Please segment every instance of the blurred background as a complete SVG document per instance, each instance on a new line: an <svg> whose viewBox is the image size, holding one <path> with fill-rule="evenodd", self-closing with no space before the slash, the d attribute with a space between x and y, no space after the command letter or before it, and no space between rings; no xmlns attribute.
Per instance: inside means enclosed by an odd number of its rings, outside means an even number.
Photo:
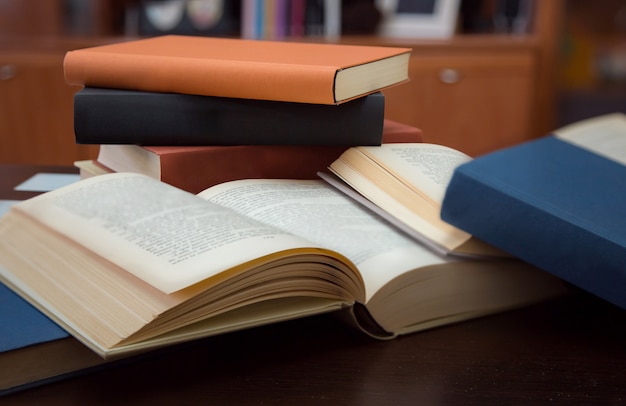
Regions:
<svg viewBox="0 0 626 406"><path fill-rule="evenodd" d="M70 165L76 160L96 158L98 148L94 145L75 145L73 138L72 96L77 89L65 84L62 69L63 56L68 50L155 35L170 34L245 37L257 39L317 41L413 47L410 82L387 92L387 117L421 128L427 141L446 144L476 155L542 135L558 127L587 117L615 111L626 112L626 2L620 0L452 0L456 11L453 36L443 38L390 38L380 34L380 25L388 17L381 12L381 2L376 0L267 0L263 1L185 0L0 0L0 163L32 163ZM276 13L294 10L297 3L304 13L300 24L275 25ZM250 9L254 4L264 4L265 29L248 27ZM434 10L450 0L416 1Z"/></svg>

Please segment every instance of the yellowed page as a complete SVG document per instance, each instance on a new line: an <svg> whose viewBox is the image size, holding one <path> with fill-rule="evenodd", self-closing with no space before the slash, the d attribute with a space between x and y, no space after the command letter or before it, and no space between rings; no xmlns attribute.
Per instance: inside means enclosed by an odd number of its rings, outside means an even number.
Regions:
<svg viewBox="0 0 626 406"><path fill-rule="evenodd" d="M374 209L380 215L418 240L443 253L450 253L469 240L472 236L441 220L440 211L445 191L455 168L459 165L470 160L469 156L450 148L434 144L418 143L401 143L399 144L385 144L375 147L354 147L343 153L340 158L333 162L329 169L357 192L382 211ZM333 182L329 182L346 193L345 189ZM366 206L371 208L372 204L365 202Z"/></svg>
<svg viewBox="0 0 626 406"><path fill-rule="evenodd" d="M407 144L385 144L374 147L357 147L357 149L390 171L400 180L404 180L407 185L429 197L433 201L441 204L448 184L455 167L472 159L462 152L444 146L425 143L409 143Z"/></svg>
<svg viewBox="0 0 626 406"><path fill-rule="evenodd" d="M274 228L238 216L228 209L210 204L194 195L172 187L143 175L120 173L94 177L17 204L13 208L23 212L76 241L165 293L171 293L216 275L239 264L285 249L312 247L311 243Z"/></svg>
<svg viewBox="0 0 626 406"><path fill-rule="evenodd" d="M352 198L359 201L395 226L400 228L418 241L429 246L441 253L448 253L468 241L471 235L439 219L439 206L415 207L408 207L388 194L375 183L341 161L337 161L332 164L334 173L341 173L340 177L368 201L362 201L357 195ZM340 184L333 183L337 189L341 190L345 193L349 191Z"/></svg>

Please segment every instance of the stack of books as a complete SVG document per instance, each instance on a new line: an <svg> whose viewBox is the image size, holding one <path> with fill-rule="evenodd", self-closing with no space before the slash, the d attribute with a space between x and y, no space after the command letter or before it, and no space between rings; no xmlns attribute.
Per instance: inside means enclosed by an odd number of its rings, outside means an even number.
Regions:
<svg viewBox="0 0 626 406"><path fill-rule="evenodd" d="M74 164L80 168L81 177L85 178L100 174L115 172L134 172L147 175L192 193L197 193L211 186L236 179L268 178L316 179L318 172L327 168L347 148L342 146L333 146L265 145L248 145L228 146L206 145L173 146L126 144L100 144L97 160L78 161ZM383 123L383 143L417 143L423 140L421 129L385 119Z"/></svg>
<svg viewBox="0 0 626 406"><path fill-rule="evenodd" d="M245 40L171 35L71 51L65 58L64 66L67 82L85 87L75 95L74 106L75 135L77 143L102 145L96 162L77 162L84 176L100 173L128 171L143 173L193 193L218 183L241 178L282 178L313 179L348 147L395 142L420 142L422 135L420 129L384 119L385 100L381 90L407 81L410 49L400 48Z"/></svg>

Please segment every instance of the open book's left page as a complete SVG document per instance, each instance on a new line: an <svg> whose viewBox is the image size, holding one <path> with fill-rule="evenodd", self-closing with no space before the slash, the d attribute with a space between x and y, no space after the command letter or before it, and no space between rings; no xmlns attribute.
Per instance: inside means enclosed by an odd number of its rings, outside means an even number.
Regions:
<svg viewBox="0 0 626 406"><path fill-rule="evenodd" d="M207 202L192 194L181 191L141 175L122 173L93 178L37 197L17 204L14 208L72 239L164 292L171 293L212 277L239 264L283 250L310 247L311 243L272 227L236 215L233 211ZM131 189L136 193L126 193Z"/></svg>

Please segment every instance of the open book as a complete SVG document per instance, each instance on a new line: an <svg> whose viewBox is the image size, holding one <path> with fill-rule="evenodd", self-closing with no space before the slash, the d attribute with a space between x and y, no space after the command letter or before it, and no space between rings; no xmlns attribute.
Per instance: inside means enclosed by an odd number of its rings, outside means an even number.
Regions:
<svg viewBox="0 0 626 406"><path fill-rule="evenodd" d="M419 241L440 253L453 256L484 257L505 257L507 254L473 237L469 234L441 220L440 215L441 206L446 189L455 167L472 159L468 155L446 146L424 143L404 143L402 144L390 144L374 147L351 147L328 167L335 176L323 173L318 175L330 184L356 200Z"/></svg>
<svg viewBox="0 0 626 406"><path fill-rule="evenodd" d="M565 291L561 281L518 260L460 260L438 255L402 234L321 180L244 180L220 184L195 195L140 174L118 173L93 177L14 205L0 220L0 279L103 357L115 357L205 336L340 309L352 309L358 324L374 336L384 338L485 315L552 297Z"/></svg>

